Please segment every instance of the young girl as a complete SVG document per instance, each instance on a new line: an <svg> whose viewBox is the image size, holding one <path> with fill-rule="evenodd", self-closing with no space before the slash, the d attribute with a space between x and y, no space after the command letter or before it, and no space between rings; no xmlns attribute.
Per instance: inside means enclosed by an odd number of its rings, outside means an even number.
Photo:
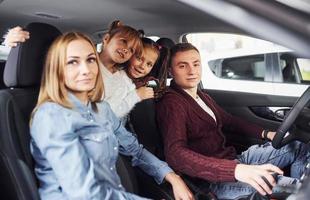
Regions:
<svg viewBox="0 0 310 200"><path fill-rule="evenodd" d="M164 91L166 87L167 71L167 65L169 54L169 49L160 46L152 40L148 38L142 38L143 50L142 54L135 54L130 60L127 67L127 73L128 75L136 86L138 88L148 85L148 82L153 80L156 82L155 93L156 97L160 96L163 91Z"/></svg>
<svg viewBox="0 0 310 200"><path fill-rule="evenodd" d="M48 51L37 105L33 111L30 130L31 134L31 150L36 163L35 171L40 183L39 193L42 199L144 199L135 195L126 192L120 183L120 179L115 169L115 164L119 152L132 157L132 164L141 168L159 183L165 179L172 184L174 194L176 199L193 199L191 193L183 182L166 164L158 159L138 144L137 139L122 126L107 103L101 100L103 93L103 82L99 67L99 63L95 48L89 38L80 33L70 32L59 37L52 45Z"/></svg>

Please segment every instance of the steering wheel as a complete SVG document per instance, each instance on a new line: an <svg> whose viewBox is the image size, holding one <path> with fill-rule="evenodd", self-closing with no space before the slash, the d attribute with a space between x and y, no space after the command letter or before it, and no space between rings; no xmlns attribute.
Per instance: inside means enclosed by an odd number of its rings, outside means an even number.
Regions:
<svg viewBox="0 0 310 200"><path fill-rule="evenodd" d="M285 137L285 135L287 132L292 126L298 116L303 109L310 101L310 87L307 88L307 89L302 95L296 102L293 106L291 110L289 112L285 117L283 121L279 127L276 132L276 134L272 141L272 146L277 149L278 149L294 140L298 139L296 138L303 139L299 134L304 135L310 135L310 133L307 133L298 131L298 135L295 130L291 130L289 135Z"/></svg>

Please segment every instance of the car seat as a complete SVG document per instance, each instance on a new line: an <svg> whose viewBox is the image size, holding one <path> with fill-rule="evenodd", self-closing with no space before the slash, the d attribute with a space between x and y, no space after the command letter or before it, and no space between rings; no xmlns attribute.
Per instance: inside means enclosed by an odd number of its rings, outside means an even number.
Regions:
<svg viewBox="0 0 310 200"><path fill-rule="evenodd" d="M175 43L172 39L164 37L160 38L155 42L159 45L160 51L160 57L158 61L157 60L156 65L161 66L163 65L163 62L167 61L164 59L166 55L169 56L170 56L170 48L172 48L175 44ZM153 77L155 77L159 78L158 75L160 72L160 68L159 68L155 66L150 73ZM170 78L172 77L168 70L168 78Z"/></svg>
<svg viewBox="0 0 310 200"><path fill-rule="evenodd" d="M43 68L43 62L48 48L51 43L60 33L56 28L47 24L39 23L31 23L25 29L31 33L31 38L26 42L21 44L16 47L11 49L6 62L4 73L4 83L10 88L0 90L0 114L1 118L0 127L0 193L1 199L32 200L39 199L36 180L33 171L34 167L30 149L29 118L32 110L36 104L40 82L41 73Z"/></svg>
<svg viewBox="0 0 310 200"><path fill-rule="evenodd" d="M130 124L129 126L132 130L137 136L139 142L144 145L144 147L162 160L164 160L163 141L156 120L156 112L155 105L156 103L154 99L149 99L141 102L137 104L131 112L129 117L130 119ZM172 189L170 185L166 183L159 185L157 185L153 179L145 174L140 170L136 169L137 178L138 180L139 190L142 195L152 198L159 199L174 199ZM185 175L181 175L183 179L194 194L196 200L215 200L216 198L213 194L209 193L208 187L209 183L203 179L193 178ZM157 191L157 193L150 193Z"/></svg>
<svg viewBox="0 0 310 200"><path fill-rule="evenodd" d="M156 42L156 43L162 47L165 47L169 49L173 47L175 44L175 43L172 39L164 37L159 38Z"/></svg>

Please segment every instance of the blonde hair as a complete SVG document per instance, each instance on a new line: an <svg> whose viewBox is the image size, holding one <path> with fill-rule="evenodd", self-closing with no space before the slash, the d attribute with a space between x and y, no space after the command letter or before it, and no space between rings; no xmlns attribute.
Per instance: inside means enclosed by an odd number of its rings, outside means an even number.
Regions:
<svg viewBox="0 0 310 200"><path fill-rule="evenodd" d="M102 99L104 89L103 84L103 80L100 71L98 53L97 55L96 49L90 38L83 34L78 32L68 32L58 37L52 44L48 51L41 81L41 85L38 99L37 104L32 113L32 116L41 104L48 102L54 102L68 108L72 108L73 106L68 99L68 90L65 85L64 70L67 60L67 49L70 42L77 40L83 40L87 42L92 45L93 50L96 56L96 61L99 70L98 73L94 89L88 92L89 100L92 104L93 108L97 111L95 104L96 102L100 102Z"/></svg>
<svg viewBox="0 0 310 200"><path fill-rule="evenodd" d="M109 36L109 41L115 36L120 36L125 38L128 40L133 41L133 48L135 49L135 53L141 54L143 47L141 39L141 33L135 29L129 26L125 25L119 20L115 20L110 24L109 29L107 33Z"/></svg>

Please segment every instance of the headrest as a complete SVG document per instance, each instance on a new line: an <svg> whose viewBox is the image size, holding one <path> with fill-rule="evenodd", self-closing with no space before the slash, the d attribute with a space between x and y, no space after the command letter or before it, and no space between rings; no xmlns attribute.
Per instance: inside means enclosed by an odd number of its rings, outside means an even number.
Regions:
<svg viewBox="0 0 310 200"><path fill-rule="evenodd" d="M172 39L168 38L165 38L163 37L159 39L156 41L157 44L163 47L165 47L169 49L173 46L175 45L175 43Z"/></svg>
<svg viewBox="0 0 310 200"><path fill-rule="evenodd" d="M4 74L4 80L5 84L9 87L28 87L38 85L40 84L43 67L46 54L48 49L51 44L61 33L57 28L48 24L40 23L31 23L24 29L30 32L30 39L23 43L21 43L16 47L12 48L8 56L5 67Z"/></svg>

